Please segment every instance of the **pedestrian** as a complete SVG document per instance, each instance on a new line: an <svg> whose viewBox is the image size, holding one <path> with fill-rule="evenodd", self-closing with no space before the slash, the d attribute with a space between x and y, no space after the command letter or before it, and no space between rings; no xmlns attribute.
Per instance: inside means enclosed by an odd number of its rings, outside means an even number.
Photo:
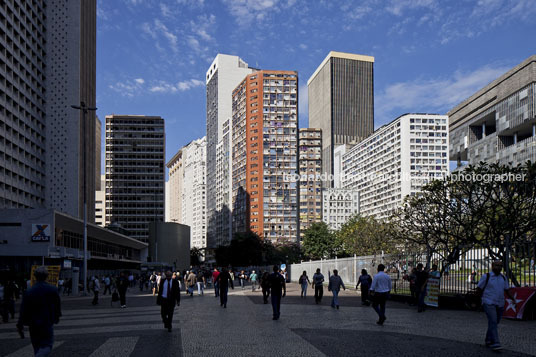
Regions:
<svg viewBox="0 0 536 357"><path fill-rule="evenodd" d="M140 276L139 279L139 286L140 292L143 292L143 289L145 281L145 276Z"/></svg>
<svg viewBox="0 0 536 357"><path fill-rule="evenodd" d="M409 286L410 286L411 301L409 305L412 306L416 306L418 303L418 296L416 284L417 274L417 269L414 267L408 277Z"/></svg>
<svg viewBox="0 0 536 357"><path fill-rule="evenodd" d="M218 298L219 296L219 288L218 277L220 274L219 270L216 268L214 268L214 270L212 274L213 286L214 284L215 297Z"/></svg>
<svg viewBox="0 0 536 357"><path fill-rule="evenodd" d="M384 273L385 267L383 264L378 264L378 273L375 275L370 288L370 292L372 296L372 306L379 316L379 320L377 322L378 325L383 325L386 319L385 311L386 309L386 302L390 292L391 288L391 279L388 275Z"/></svg>
<svg viewBox="0 0 536 357"><path fill-rule="evenodd" d="M224 307L225 308L227 307L228 293L229 284L234 291L234 286L232 277L231 276L228 271L224 268L223 268L221 273L218 275L217 280L220 289L219 293L220 301L220 306Z"/></svg>
<svg viewBox="0 0 536 357"><path fill-rule="evenodd" d="M306 298L308 285L311 284L311 283L307 275L307 271L306 273L305 269L299 279L299 283L301 287L301 298Z"/></svg>
<svg viewBox="0 0 536 357"><path fill-rule="evenodd" d="M131 272L130 275L128 277L129 286L132 287L134 286L134 276Z"/></svg>
<svg viewBox="0 0 536 357"><path fill-rule="evenodd" d="M333 273L333 274L329 279L328 291L331 291L333 296L332 298L331 307L334 308L339 309L339 302L338 297L340 290L341 286L345 291L346 289L341 277L338 274L338 270L334 268Z"/></svg>
<svg viewBox="0 0 536 357"><path fill-rule="evenodd" d="M150 284L153 295L154 297L156 293L157 281L156 276L156 272L153 271L153 272L150 277Z"/></svg>
<svg viewBox="0 0 536 357"><path fill-rule="evenodd" d="M356 286L356 291L361 284L361 299L362 305L370 305L370 303L368 297L369 290L371 286L372 280L372 278L368 273L366 269L362 269L358 282Z"/></svg>
<svg viewBox="0 0 536 357"><path fill-rule="evenodd" d="M126 294L129 284L129 282L124 272L121 272L119 278L117 282L117 289L119 293L120 297L120 300L121 308L126 308Z"/></svg>
<svg viewBox="0 0 536 357"><path fill-rule="evenodd" d="M437 264L433 264L432 266L432 270L430 271L429 276L433 278L440 279L441 275L441 274L438 270L438 266Z"/></svg>
<svg viewBox="0 0 536 357"><path fill-rule="evenodd" d="M157 298L157 304L161 306L161 314L164 325L164 327L168 329L168 333L172 331L172 322L175 305L180 306L180 287L178 281L174 279L172 279L172 275L171 271L167 271L165 274L166 279L161 279L160 285Z"/></svg>
<svg viewBox="0 0 536 357"><path fill-rule="evenodd" d="M274 265L273 269L273 273L269 275L268 279L269 287L270 285L271 300L273 312L273 320L278 320L280 317L280 311L281 299L286 296L286 285L284 277L279 273L279 269L278 265Z"/></svg>
<svg viewBox="0 0 536 357"><path fill-rule="evenodd" d="M242 270L239 275L239 282L242 289L243 291L245 288L245 282L247 278L247 275L246 275L244 270Z"/></svg>
<svg viewBox="0 0 536 357"><path fill-rule="evenodd" d="M253 293L256 290L257 286L257 273L256 275L255 270L252 270L252 272L249 277L250 282L251 280L252 288Z"/></svg>
<svg viewBox="0 0 536 357"><path fill-rule="evenodd" d="M264 272L261 277L261 285L263 296L263 300L264 304L267 304L268 302L268 298L270 294L270 288L268 279L269 275L269 273L268 272Z"/></svg>
<svg viewBox="0 0 536 357"><path fill-rule="evenodd" d="M20 336L24 338L24 326L29 326L30 339L33 347L35 356L48 356L52 349L54 341L53 325L58 324L61 316L61 306L60 297L57 288L47 283L48 271L44 265L36 269L34 273L36 282L31 288L27 290L23 297L17 328Z"/></svg>
<svg viewBox="0 0 536 357"><path fill-rule="evenodd" d="M197 286L198 292L198 296L200 296L204 295L204 289L206 281L204 276L204 272L203 271L199 271L196 277Z"/></svg>
<svg viewBox="0 0 536 357"><path fill-rule="evenodd" d="M92 279L90 286L91 290L93 291L94 295L92 302L92 305L97 305L98 303L98 299L100 288L100 284L99 280L97 276L93 276Z"/></svg>
<svg viewBox="0 0 536 357"><path fill-rule="evenodd" d="M103 294L104 295L106 295L106 292L109 292L111 295L111 281L110 276L107 275L104 279L104 283L105 287Z"/></svg>
<svg viewBox="0 0 536 357"><path fill-rule="evenodd" d="M485 345L497 351L502 349L498 334L498 325L501 319L504 310L505 300L504 295L506 294L510 300L509 302L513 305L514 311L516 311L516 300L509 291L509 286L508 279L501 273L503 266L502 261L494 261L492 264L492 271L482 276L477 286L477 292L482 298L482 305L488 320L488 326L485 339Z"/></svg>
<svg viewBox="0 0 536 357"><path fill-rule="evenodd" d="M323 295L323 287L324 277L321 273L319 268L317 268L316 272L313 276L313 287L315 290L315 300L316 304L322 303L321 302Z"/></svg>
<svg viewBox="0 0 536 357"><path fill-rule="evenodd" d="M64 289L65 280L62 278L61 277L58 281L58 293L61 295Z"/></svg>
<svg viewBox="0 0 536 357"><path fill-rule="evenodd" d="M425 302L424 302L426 294L429 275L427 271L423 269L423 264L419 263L417 266L416 277L416 283L415 281L416 288L416 292L418 299L418 312L425 312Z"/></svg>
<svg viewBox="0 0 536 357"><path fill-rule="evenodd" d="M66 289L65 287L63 295L67 294L67 296L71 296L70 295L72 291L72 285L73 283L72 278L68 278L66 282Z"/></svg>
<svg viewBox="0 0 536 357"><path fill-rule="evenodd" d="M193 296L193 294L194 288L196 284L197 279L195 273L192 271L190 271L187 278L188 293L189 293L192 298Z"/></svg>

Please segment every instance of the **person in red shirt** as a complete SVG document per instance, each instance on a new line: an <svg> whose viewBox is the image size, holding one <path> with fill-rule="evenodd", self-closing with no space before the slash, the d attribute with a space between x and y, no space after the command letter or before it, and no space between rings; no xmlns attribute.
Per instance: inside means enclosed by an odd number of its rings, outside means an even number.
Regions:
<svg viewBox="0 0 536 357"><path fill-rule="evenodd" d="M212 278L215 291L215 297L218 298L219 296L219 284L217 280L217 279L220 274L220 273L217 268L214 268L214 270L212 274Z"/></svg>

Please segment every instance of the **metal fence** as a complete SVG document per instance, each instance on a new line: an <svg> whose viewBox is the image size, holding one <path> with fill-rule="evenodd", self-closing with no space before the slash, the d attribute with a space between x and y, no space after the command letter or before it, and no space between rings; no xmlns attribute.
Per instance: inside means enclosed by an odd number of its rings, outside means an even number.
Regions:
<svg viewBox="0 0 536 357"><path fill-rule="evenodd" d="M318 267L327 278L336 268L346 286L355 286L362 269L366 269L372 277L376 272L378 263L385 264L387 273L391 276L394 294L411 295L408 276L413 268L419 263L427 264L426 254L420 253L411 254L365 256L315 261L304 261L298 264L292 264L290 272L292 281L297 281L304 270L311 279ZM486 249L472 249L461 255L454 264L447 264L439 254L433 254L430 260L430 264L437 264L442 273L440 284L440 295L453 295L464 294L474 290L481 276L491 270L492 259ZM508 265L510 276L514 278L519 286L536 286L536 243L526 243L512 248Z"/></svg>

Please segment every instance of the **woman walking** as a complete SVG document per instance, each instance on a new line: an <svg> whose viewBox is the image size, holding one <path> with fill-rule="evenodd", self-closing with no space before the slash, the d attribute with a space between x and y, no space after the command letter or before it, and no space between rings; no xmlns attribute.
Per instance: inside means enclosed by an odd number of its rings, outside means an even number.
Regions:
<svg viewBox="0 0 536 357"><path fill-rule="evenodd" d="M306 298L307 290L309 284L311 284L306 271L303 271L303 272L299 279L299 283L301 287L301 298Z"/></svg>
<svg viewBox="0 0 536 357"><path fill-rule="evenodd" d="M362 305L370 305L369 298L368 300L369 290L372 283L372 278L368 273L366 269L362 269L361 275L356 286L356 291L360 284L361 286L361 297Z"/></svg>

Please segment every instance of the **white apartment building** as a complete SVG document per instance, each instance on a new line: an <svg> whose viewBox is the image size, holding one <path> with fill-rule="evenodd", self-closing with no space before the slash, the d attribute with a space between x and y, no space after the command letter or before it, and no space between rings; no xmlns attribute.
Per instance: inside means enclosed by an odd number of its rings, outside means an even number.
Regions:
<svg viewBox="0 0 536 357"><path fill-rule="evenodd" d="M392 212L400 206L406 196L418 194L423 186L433 179L446 176L449 172L448 151L448 116L433 114L404 114L390 123L385 125L378 129L371 135L348 151L343 157L343 167L342 184L343 188L350 188L358 191L360 203L360 214L364 216L374 216L379 219L388 218Z"/></svg>
<svg viewBox="0 0 536 357"><path fill-rule="evenodd" d="M169 161L166 165L169 170L169 180L167 181L166 194L166 207L167 205L166 221L180 223L182 223L182 198L184 170L183 163L183 151L181 148Z"/></svg>
<svg viewBox="0 0 536 357"><path fill-rule="evenodd" d="M322 219L329 227L332 230L337 230L353 216L359 213L359 195L357 191L358 190L337 188L327 188L322 190L322 211L323 209Z"/></svg>
<svg viewBox="0 0 536 357"><path fill-rule="evenodd" d="M206 203L206 136L190 143L186 146L182 148L183 174L182 187L182 218L180 223L190 226L190 247L206 248L207 244L206 237L207 226Z"/></svg>

